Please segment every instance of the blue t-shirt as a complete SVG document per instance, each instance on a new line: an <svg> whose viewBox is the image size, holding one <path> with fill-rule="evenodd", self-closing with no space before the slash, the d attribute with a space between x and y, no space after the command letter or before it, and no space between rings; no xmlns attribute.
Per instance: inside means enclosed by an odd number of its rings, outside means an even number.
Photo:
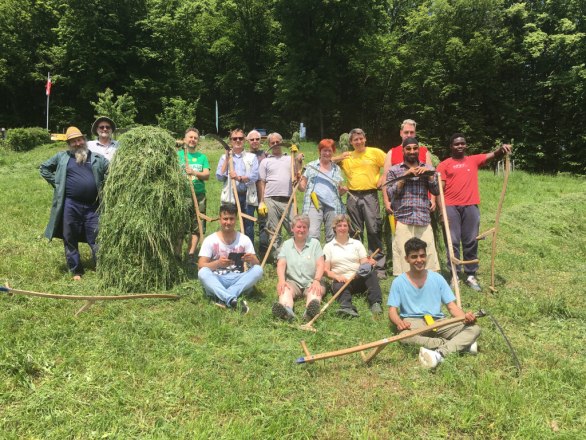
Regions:
<svg viewBox="0 0 586 440"><path fill-rule="evenodd" d="M398 308L401 318L420 318L427 314L439 319L446 317L441 311L441 305L450 303L456 299L448 284L442 276L434 272L427 270L427 280L422 288L415 287L410 281L406 273L401 274L392 283L387 304L389 306Z"/></svg>

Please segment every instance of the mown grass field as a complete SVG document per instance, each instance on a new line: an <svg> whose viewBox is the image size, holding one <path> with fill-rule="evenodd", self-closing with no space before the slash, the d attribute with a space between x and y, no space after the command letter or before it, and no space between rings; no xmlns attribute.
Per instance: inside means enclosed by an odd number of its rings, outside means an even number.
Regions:
<svg viewBox="0 0 586 440"><path fill-rule="evenodd" d="M529 175L519 170L512 174L501 220L497 262L497 294L478 294L462 286L465 309L485 308L499 320L516 349L523 368L518 377L507 346L490 321L483 318L479 356L451 356L433 373L418 366L416 349L390 345L367 367L357 354L296 366L295 359L303 354L299 343L303 338L315 354L376 340L392 334L387 317L374 321L363 298L356 301L361 317L351 321L339 319L331 310L316 322L317 334L309 333L273 320L269 309L275 297L276 273L270 267L250 302L251 312L245 316L218 309L205 300L197 280L187 280L167 292L181 295L180 301L141 300L98 303L75 318L74 314L82 303L1 294L0 303L0 439L120 438L286 438L511 439L586 438L586 262L586 182L582 177ZM41 237L48 219L52 190L38 174L38 164L63 148L63 144L46 145L26 153L0 153L0 281L18 289L67 294L117 294L99 291L95 272L90 268L82 282L74 282L66 271L61 240L49 243ZM486 170L480 175L482 199L482 231L491 227L503 179ZM490 240L480 243L481 268L478 279L487 288L490 274ZM213 179L208 185L211 213L221 185ZM214 171L221 150L209 149L208 154ZM385 302L391 279L382 282ZM83 259L89 263L89 249L82 244ZM305 143L304 150L316 147Z"/></svg>

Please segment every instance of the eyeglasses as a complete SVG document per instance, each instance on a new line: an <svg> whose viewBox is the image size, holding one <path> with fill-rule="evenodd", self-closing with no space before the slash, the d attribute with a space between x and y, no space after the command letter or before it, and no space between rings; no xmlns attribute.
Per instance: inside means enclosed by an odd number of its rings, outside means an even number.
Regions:
<svg viewBox="0 0 586 440"><path fill-rule="evenodd" d="M252 138L247 140L251 141L249 142L253 142L260 141L260 138Z"/></svg>
<svg viewBox="0 0 586 440"><path fill-rule="evenodd" d="M231 140L234 141L243 141L244 139L244 137L231 137Z"/></svg>
<svg viewBox="0 0 586 440"><path fill-rule="evenodd" d="M102 125L97 128L102 129L108 129L108 130L112 128L110 126Z"/></svg>

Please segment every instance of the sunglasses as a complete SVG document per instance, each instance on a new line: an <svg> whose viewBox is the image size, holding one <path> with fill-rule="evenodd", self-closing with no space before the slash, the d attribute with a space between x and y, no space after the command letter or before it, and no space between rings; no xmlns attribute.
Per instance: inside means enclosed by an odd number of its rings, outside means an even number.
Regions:
<svg viewBox="0 0 586 440"><path fill-rule="evenodd" d="M234 141L243 141L244 139L244 137L231 137L231 140Z"/></svg>
<svg viewBox="0 0 586 440"><path fill-rule="evenodd" d="M249 142L253 142L260 141L260 138L252 138L247 140L251 141Z"/></svg>
<svg viewBox="0 0 586 440"><path fill-rule="evenodd" d="M111 128L110 126L102 125L97 128L102 129L111 129Z"/></svg>

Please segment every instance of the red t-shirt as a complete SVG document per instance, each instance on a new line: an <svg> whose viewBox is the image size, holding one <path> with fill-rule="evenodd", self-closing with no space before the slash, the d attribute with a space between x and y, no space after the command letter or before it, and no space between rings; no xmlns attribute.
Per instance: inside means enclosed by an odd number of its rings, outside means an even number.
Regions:
<svg viewBox="0 0 586 440"><path fill-rule="evenodd" d="M391 159L391 165L396 165L401 163L404 161L403 150L402 144L392 148L391 153L392 154ZM421 145L419 148L419 159L418 157L420 163L426 163L427 148Z"/></svg>
<svg viewBox="0 0 586 440"><path fill-rule="evenodd" d="M457 206L476 205L480 203L478 183L478 168L485 163L487 154L480 154L478 155L466 156L462 159L458 159L449 158L441 162L437 167L437 171L441 173L441 179L445 182L444 193L445 201L447 206Z"/></svg>

